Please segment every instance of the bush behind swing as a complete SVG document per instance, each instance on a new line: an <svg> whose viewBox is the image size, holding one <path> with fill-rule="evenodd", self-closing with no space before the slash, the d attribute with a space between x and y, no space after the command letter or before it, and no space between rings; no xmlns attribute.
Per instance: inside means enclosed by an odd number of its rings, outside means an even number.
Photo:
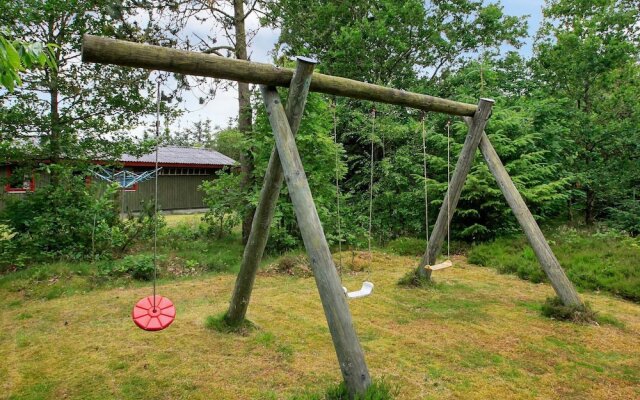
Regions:
<svg viewBox="0 0 640 400"><path fill-rule="evenodd" d="M107 259L123 254L137 242L149 238L153 230L153 211L147 204L138 216L130 216L124 220L120 219L117 197L119 191L115 186L95 185L87 186L84 177L90 173L56 165L48 165L46 170L55 174L55 184L45 185L19 199L7 199L5 208L0 213L0 223L3 227L0 233L0 271L20 269L31 264L60 259L70 260ZM160 217L158 225L163 226L163 221Z"/></svg>

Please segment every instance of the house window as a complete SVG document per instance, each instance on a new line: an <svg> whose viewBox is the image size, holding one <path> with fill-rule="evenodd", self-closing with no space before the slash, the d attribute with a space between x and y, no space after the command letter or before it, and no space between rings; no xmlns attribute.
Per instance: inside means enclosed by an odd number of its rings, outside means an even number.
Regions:
<svg viewBox="0 0 640 400"><path fill-rule="evenodd" d="M160 175L209 175L211 170L204 168L183 168L169 167L165 167L160 170Z"/></svg>
<svg viewBox="0 0 640 400"><path fill-rule="evenodd" d="M7 183L5 186L5 191L9 193L20 193L33 192L35 189L35 180L33 174L22 174L21 177L15 173L12 169L12 167L7 167Z"/></svg>

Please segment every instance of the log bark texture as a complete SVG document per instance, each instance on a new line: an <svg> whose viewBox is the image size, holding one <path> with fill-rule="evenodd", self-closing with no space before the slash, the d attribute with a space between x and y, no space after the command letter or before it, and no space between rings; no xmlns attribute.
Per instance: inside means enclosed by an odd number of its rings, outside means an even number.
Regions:
<svg viewBox="0 0 640 400"><path fill-rule="evenodd" d="M565 305L579 306L583 304L573 285L569 280L553 252L534 218L510 177L487 135L483 132L479 145L482 154L508 203L522 228L544 271L558 296ZM465 119L467 123L471 123L470 119Z"/></svg>
<svg viewBox="0 0 640 400"><path fill-rule="evenodd" d="M268 238L271 223L284 179L283 171L277 149L273 147L260 194L259 201L253 219L252 225L244 251L240 271L236 280L234 291L226 317L227 323L234 325L240 324L245 318L253 287L257 270L262 259ZM291 82L286 110L286 114L293 136L297 133L302 117L308 93L315 62L304 58L298 58L297 66Z"/></svg>
<svg viewBox="0 0 640 400"><path fill-rule="evenodd" d="M288 188L305 247L308 254L343 377L351 397L365 392L371 381L364 355L353 325L351 313L321 225L296 144L279 97L275 87L260 86L263 96Z"/></svg>
<svg viewBox="0 0 640 400"><path fill-rule="evenodd" d="M456 209L465 181L473 162L478 145L486 124L490 116L494 101L489 99L481 99L478 105L478 110L472 119L472 123L455 167L449 186L430 237L425 253L418 267L417 272L418 276L423 278L430 279L432 271L424 267L435 264L437 256L440 252L447 233L447 228Z"/></svg>
<svg viewBox="0 0 640 400"><path fill-rule="evenodd" d="M192 52L88 35L84 35L83 39L82 58L83 62L92 62L167 71L171 72L273 86L288 87L294 70L261 63L225 58L214 55ZM441 112L452 115L473 116L477 109L476 105L463 103L427 95L419 94L334 76L314 73L310 91L410 107L427 111Z"/></svg>

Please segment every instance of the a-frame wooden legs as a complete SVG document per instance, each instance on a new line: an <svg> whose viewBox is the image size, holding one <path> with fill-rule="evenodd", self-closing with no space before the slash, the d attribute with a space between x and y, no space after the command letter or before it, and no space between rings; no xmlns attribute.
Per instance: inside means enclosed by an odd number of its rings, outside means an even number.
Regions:
<svg viewBox="0 0 640 400"><path fill-rule="evenodd" d="M273 88L261 88L276 141L276 148L272 152L265 177L248 242L244 252L240 270L225 321L231 325L241 323L245 317L257 270L265 248L273 215L283 181L285 176L303 238L309 256L345 384L352 395L364 392L371 382L364 355L353 326L351 314L318 217L294 138L300 124L310 84L314 63L309 60L299 58L296 71L292 79L286 113L283 108L277 91ZM281 157L284 151L285 157Z"/></svg>
<svg viewBox="0 0 640 400"><path fill-rule="evenodd" d="M274 87L261 86L261 89L290 195L305 247L308 254L339 363L346 386L352 396L359 393L363 393L370 384L371 380L362 349L356 334L348 304L324 234L292 132L288 122L277 91Z"/></svg>
<svg viewBox="0 0 640 400"><path fill-rule="evenodd" d="M546 275L550 281L556 293L565 305L579 305L583 304L574 287L563 270L531 213L518 191L484 131L485 126L491 110L492 102L484 99L479 102L478 111L474 117L465 117L465 121L470 129L462 149L449 187L431 235L429 243L418 268L417 273L420 277L430 279L432 272L424 267L434 264L437 256L441 251L446 233L446 228L452 217L458 203L463 186L470 169L477 147L481 150L482 154L508 203L526 235Z"/></svg>
<svg viewBox="0 0 640 400"><path fill-rule="evenodd" d="M252 226L247 243L244 250L241 266L235 285L230 305L225 317L226 322L231 326L240 324L245 318L256 274L265 249L273 216L284 178L281 162L276 148L274 147L271 154L260 195L259 201L254 216ZM302 118L315 61L301 57L298 57L297 66L291 81L286 111L287 118L293 135L297 133Z"/></svg>
<svg viewBox="0 0 640 400"><path fill-rule="evenodd" d="M482 154L508 203L522 228L544 271L559 298L566 305L572 305L579 306L583 304L574 287L567 277L559 262L555 256L534 218L514 184L486 134L483 132L479 146ZM470 119L464 118L467 123L471 123Z"/></svg>
<svg viewBox="0 0 640 400"><path fill-rule="evenodd" d="M435 264L436 258L440 252L447 232L447 227L452 217L458 202L467 176L471 168L476 151L486 124L490 116L494 101L489 99L481 99L478 105L478 109L472 120L473 121L461 151L447 192L437 218L436 223L432 231L428 245L416 272L422 278L430 279L431 271L425 268L425 266Z"/></svg>

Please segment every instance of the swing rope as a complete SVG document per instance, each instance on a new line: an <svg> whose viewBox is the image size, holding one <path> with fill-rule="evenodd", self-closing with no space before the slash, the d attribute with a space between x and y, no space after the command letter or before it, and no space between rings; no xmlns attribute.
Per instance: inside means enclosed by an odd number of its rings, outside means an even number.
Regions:
<svg viewBox="0 0 640 400"><path fill-rule="evenodd" d="M369 261L369 272L366 281L363 282L362 286L359 290L350 292L343 286L345 296L350 299L360 298L368 296L372 293L374 286L369 280L372 266L372 249L371 245L372 229L373 196L372 192L373 182L373 163L374 159L373 154L374 147L373 138L375 134L375 108L372 112L373 117L371 147L371 159L370 182L369 211L368 243ZM337 216L337 222L339 261L339 274L342 278L342 245L340 203L339 148L338 150L336 101L334 97L331 105L333 117L333 135L335 151L335 178L336 194Z"/></svg>
<svg viewBox="0 0 640 400"><path fill-rule="evenodd" d="M369 268L371 270L373 262L372 247L372 225L373 203L373 189L374 167L374 160L375 162L374 151L375 125L376 119L376 111L375 106L372 110L372 128L370 142L371 140L370 167L370 176L369 199L369 214L368 237Z"/></svg>
<svg viewBox="0 0 640 400"><path fill-rule="evenodd" d="M425 225L427 246L426 250L428 255L429 247L429 229L428 206L429 202L428 201L427 166L426 140L425 116L425 112L422 112L422 117L421 121L422 129L422 139L423 161L424 187L425 211Z"/></svg>
<svg viewBox="0 0 640 400"><path fill-rule="evenodd" d="M451 122L449 119L446 124L447 134L447 193L446 197L447 223L446 227L447 251L447 258L444 262L432 265L427 265L427 268L433 271L453 266L452 265L450 251L450 223L451 211L449 195L450 181L451 141L450 128ZM427 245L426 248L426 253L429 254L430 238L428 212L428 188L427 181L428 177L426 145L427 134L425 124L425 115L423 112L421 121L422 129L422 150L423 162L424 184L425 212L425 225Z"/></svg>
<svg viewBox="0 0 640 400"><path fill-rule="evenodd" d="M337 136L337 128L336 103L336 99L334 98L332 103L333 117L333 135L335 151L335 177L336 193L337 215L338 250L339 252L338 254L340 270L340 275L342 272L343 265L342 262L342 244L341 225L340 202L339 170L339 154Z"/></svg>
<svg viewBox="0 0 640 400"><path fill-rule="evenodd" d="M134 322L139 328L148 331L157 331L165 329L174 321L176 314L175 306L172 301L165 297L157 295L157 276L158 254L157 244L158 242L158 187L160 123L161 86L162 78L159 74L156 80L156 95L155 158L154 200L153 231L153 295L144 298L138 301L134 307L131 315Z"/></svg>
<svg viewBox="0 0 640 400"><path fill-rule="evenodd" d="M450 221L451 217L450 210L450 197L449 195L450 183L450 130L451 120L449 119L447 122L447 259L450 260Z"/></svg>
<svg viewBox="0 0 640 400"><path fill-rule="evenodd" d="M153 237L154 241L153 248L153 265L154 269L153 278L153 307L155 312L156 306L157 266L157 236L158 214L158 184L159 146L160 124L160 112L161 92L160 88L161 80L160 74L156 80L156 93L157 91L156 102L155 141L156 141L155 152L155 168L154 191L154 226Z"/></svg>

